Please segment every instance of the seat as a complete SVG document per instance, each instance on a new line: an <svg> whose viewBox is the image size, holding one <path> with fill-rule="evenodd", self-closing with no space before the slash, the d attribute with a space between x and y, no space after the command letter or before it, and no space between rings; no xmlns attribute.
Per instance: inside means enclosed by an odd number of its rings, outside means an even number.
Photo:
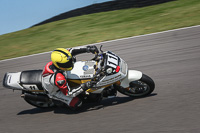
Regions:
<svg viewBox="0 0 200 133"><path fill-rule="evenodd" d="M37 85L38 88L43 88L42 85L42 71L44 70L26 70L28 71L23 71L21 72L20 81L21 84L33 84Z"/></svg>

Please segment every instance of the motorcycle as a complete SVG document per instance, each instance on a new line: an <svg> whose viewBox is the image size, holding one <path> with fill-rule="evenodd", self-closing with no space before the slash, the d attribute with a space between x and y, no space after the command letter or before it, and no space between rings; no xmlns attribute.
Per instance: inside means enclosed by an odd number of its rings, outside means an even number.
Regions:
<svg viewBox="0 0 200 133"><path fill-rule="evenodd" d="M135 70L128 70L128 66L126 62L121 58L113 52L109 51L104 52L101 45L100 50L100 54L96 53L94 58L90 60L84 61L78 61L74 63L74 68L70 71L65 71L64 74L70 87L77 86L88 81L95 81L91 88L80 94L79 97L83 101L97 102L102 100L102 99L111 97L116 96L117 92L119 92L125 95L136 98L148 96L154 91L155 85L154 81L148 76L139 71ZM34 106L41 108L48 108L58 106L64 104L60 101L56 101L48 97L48 92L42 85L42 70L25 70L27 71L15 72L7 72L4 76L3 82L3 86L10 89L22 91L21 97L28 103Z"/></svg>

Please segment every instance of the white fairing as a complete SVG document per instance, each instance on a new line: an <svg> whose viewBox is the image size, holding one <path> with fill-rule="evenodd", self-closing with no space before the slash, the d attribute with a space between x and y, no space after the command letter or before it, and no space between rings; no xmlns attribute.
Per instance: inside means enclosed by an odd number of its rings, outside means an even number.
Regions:
<svg viewBox="0 0 200 133"><path fill-rule="evenodd" d="M116 68L120 66L120 70L117 73L109 75L104 76L97 84L97 87L101 87L107 85L112 84L125 78L127 74L127 71L128 67L126 62L122 59L115 55L114 54L114 53L111 54L107 53L107 63L106 61L107 67L113 68L110 70L113 70L115 73ZM120 63L119 61L120 59Z"/></svg>
<svg viewBox="0 0 200 133"><path fill-rule="evenodd" d="M100 87L114 83L124 78L125 77L123 73L119 72L118 73L108 76L106 76L100 80L97 84L97 87Z"/></svg>
<svg viewBox="0 0 200 133"><path fill-rule="evenodd" d="M8 87L14 89L21 90L24 89L20 86L19 81L20 83L20 78L21 72L17 72L15 73L7 73L5 81L5 83Z"/></svg>
<svg viewBox="0 0 200 133"><path fill-rule="evenodd" d="M124 78L121 82L121 86L125 88L129 87L129 83L132 81L134 81L138 80L142 78L142 72L135 70L128 70L128 74L127 74L126 78Z"/></svg>
<svg viewBox="0 0 200 133"><path fill-rule="evenodd" d="M67 71L67 78L70 79L86 79L90 78L89 79L93 77L93 75L95 72L94 65L97 63L94 61L77 61L79 62L75 62L74 67L71 71Z"/></svg>

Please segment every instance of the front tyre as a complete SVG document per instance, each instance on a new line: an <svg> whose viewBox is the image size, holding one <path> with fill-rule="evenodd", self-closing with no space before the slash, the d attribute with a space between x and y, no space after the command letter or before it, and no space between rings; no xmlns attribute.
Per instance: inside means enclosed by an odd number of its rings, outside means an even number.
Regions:
<svg viewBox="0 0 200 133"><path fill-rule="evenodd" d="M144 74L143 74L141 79L139 80L130 82L129 87L127 88L117 87L118 91L123 94L126 95L130 96L131 97L139 98L140 97L144 97L150 94L154 91L155 85L154 81L148 76Z"/></svg>

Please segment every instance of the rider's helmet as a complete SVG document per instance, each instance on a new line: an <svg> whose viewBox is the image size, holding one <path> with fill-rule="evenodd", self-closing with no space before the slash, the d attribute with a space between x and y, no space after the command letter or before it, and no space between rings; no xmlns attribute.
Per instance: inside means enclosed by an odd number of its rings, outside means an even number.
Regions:
<svg viewBox="0 0 200 133"><path fill-rule="evenodd" d="M72 56L70 52L67 50L63 48L58 48L52 52L51 55L51 59L53 63L55 66L56 67L59 69L66 71L68 71L72 70L74 65L74 61Z"/></svg>

